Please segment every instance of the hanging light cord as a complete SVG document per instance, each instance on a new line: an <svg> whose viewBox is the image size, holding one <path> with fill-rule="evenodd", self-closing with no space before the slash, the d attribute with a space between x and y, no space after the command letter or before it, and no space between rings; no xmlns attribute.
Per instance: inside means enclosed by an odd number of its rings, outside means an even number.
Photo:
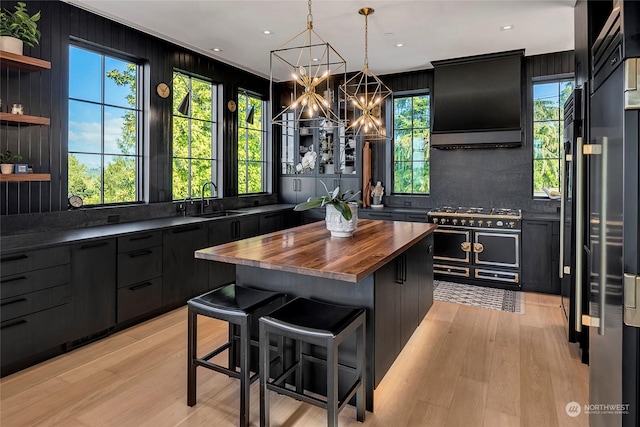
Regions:
<svg viewBox="0 0 640 427"><path fill-rule="evenodd" d="M308 0L308 6L307 25L307 29L312 30L313 28L313 19L311 5L311 0Z"/></svg>
<svg viewBox="0 0 640 427"><path fill-rule="evenodd" d="M365 60L364 65L366 71L368 68L368 14L365 14Z"/></svg>

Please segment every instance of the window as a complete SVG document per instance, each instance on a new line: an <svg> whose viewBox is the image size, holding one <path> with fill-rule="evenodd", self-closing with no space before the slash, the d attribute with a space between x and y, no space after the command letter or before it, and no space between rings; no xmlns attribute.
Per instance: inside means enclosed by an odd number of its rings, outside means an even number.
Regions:
<svg viewBox="0 0 640 427"><path fill-rule="evenodd" d="M83 198L85 204L90 205L140 201L142 197L141 182L142 158L142 113L140 87L141 66L131 61L71 45L69 49L69 95L68 118L68 192Z"/></svg>
<svg viewBox="0 0 640 427"><path fill-rule="evenodd" d="M426 94L416 95L394 97L393 104L394 139L393 154L393 193L400 194L430 194L430 96Z"/></svg>
<svg viewBox="0 0 640 427"><path fill-rule="evenodd" d="M266 159L266 142L267 138L265 128L263 124L263 104L262 100L249 94L244 91L240 91L238 97L238 194L260 193L266 191L266 174L267 170Z"/></svg>
<svg viewBox="0 0 640 427"><path fill-rule="evenodd" d="M173 125L172 192L173 200L200 197L202 185L209 180L215 182L218 175L217 153L218 149L218 132L215 107L217 103L217 87L211 83L179 72L174 72L173 83ZM182 106L187 106L186 114L179 112Z"/></svg>
<svg viewBox="0 0 640 427"><path fill-rule="evenodd" d="M573 81L555 81L534 83L533 87L533 196L547 196L542 188L558 189L560 185L560 177L562 142L562 137L564 125L564 103L573 90Z"/></svg>

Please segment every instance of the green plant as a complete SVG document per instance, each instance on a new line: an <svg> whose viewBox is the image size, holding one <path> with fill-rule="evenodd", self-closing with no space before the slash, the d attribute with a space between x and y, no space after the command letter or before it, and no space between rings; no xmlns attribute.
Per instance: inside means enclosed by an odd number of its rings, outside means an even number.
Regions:
<svg viewBox="0 0 640 427"><path fill-rule="evenodd" d="M11 12L5 8L0 13L0 36L7 36L19 39L29 46L32 47L38 43L42 33L37 29L37 22L40 18L40 11L31 16L28 14L25 2L18 2L15 8L15 12Z"/></svg>
<svg viewBox="0 0 640 427"><path fill-rule="evenodd" d="M8 149L5 153L0 153L0 163L5 164L14 164L22 160L22 156L20 155L16 155L12 154Z"/></svg>
<svg viewBox="0 0 640 427"><path fill-rule="evenodd" d="M294 208L295 211L302 211L325 206L330 204L334 206L342 215L347 221L352 219L352 213L348 203L354 203L361 204L362 200L356 200L355 197L359 192L356 193L352 190L348 190L342 194L340 191L340 185L330 192L324 182L320 181L328 194L325 196L320 196L310 197L306 202L298 204Z"/></svg>

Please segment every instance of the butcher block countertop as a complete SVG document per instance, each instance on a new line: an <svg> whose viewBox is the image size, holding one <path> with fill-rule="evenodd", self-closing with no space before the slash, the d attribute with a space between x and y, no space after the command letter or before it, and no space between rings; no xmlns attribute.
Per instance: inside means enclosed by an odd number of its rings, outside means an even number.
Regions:
<svg viewBox="0 0 640 427"><path fill-rule="evenodd" d="M356 283L399 255L434 231L437 226L429 223L405 222L360 219L356 230L351 238L332 238L323 221L317 222L196 251L194 257L202 259L283 271Z"/></svg>

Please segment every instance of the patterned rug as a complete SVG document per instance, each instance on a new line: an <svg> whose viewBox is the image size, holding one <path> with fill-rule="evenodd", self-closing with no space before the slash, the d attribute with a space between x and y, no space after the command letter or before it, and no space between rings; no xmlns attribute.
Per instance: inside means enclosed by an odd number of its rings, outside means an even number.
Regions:
<svg viewBox="0 0 640 427"><path fill-rule="evenodd" d="M434 298L435 300L455 303L494 310L524 314L524 294L523 292L463 284L437 280L434 280Z"/></svg>

